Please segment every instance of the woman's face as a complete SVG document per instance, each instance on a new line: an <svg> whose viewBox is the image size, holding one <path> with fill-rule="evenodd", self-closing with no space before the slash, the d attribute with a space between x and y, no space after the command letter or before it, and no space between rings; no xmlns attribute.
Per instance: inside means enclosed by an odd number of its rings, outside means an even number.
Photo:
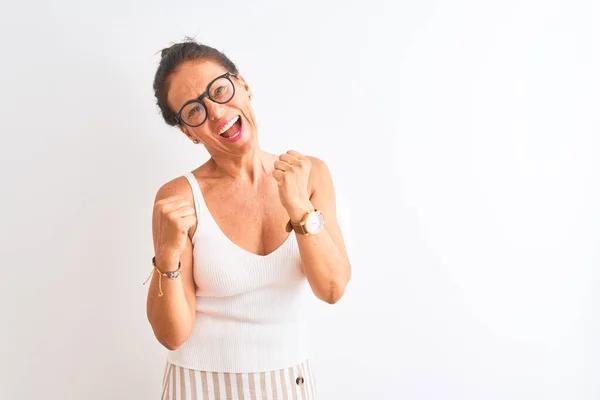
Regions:
<svg viewBox="0 0 600 400"><path fill-rule="evenodd" d="M206 114L206 118L200 126L192 127L180 121L180 129L191 139L195 139L204 144L211 154L220 153L243 154L253 145L256 134L256 123L250 103L250 92L248 86L241 76L229 78L235 88L231 87L226 79L220 79L211 85L209 93L213 98L225 100L235 93L230 100L223 104L218 103L205 96L201 102L204 107L196 103L186 105L189 101L194 100L206 92L209 84L228 72L220 65L212 61L194 61L185 63L172 74L167 99L170 107L176 114L182 109L182 118L194 125L193 121L200 122Z"/></svg>

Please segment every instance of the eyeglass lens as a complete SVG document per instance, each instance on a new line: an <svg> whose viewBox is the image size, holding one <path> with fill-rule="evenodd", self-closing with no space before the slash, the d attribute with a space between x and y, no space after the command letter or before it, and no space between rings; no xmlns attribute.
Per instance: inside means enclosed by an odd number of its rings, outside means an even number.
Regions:
<svg viewBox="0 0 600 400"><path fill-rule="evenodd" d="M224 77L221 77L211 83L208 89L208 95L211 100L217 103L222 104L232 100L234 93L234 88L232 82L228 79ZM185 123L191 126L198 126L206 120L207 112L204 104L198 101L194 101L186 105L181 112L181 117Z"/></svg>

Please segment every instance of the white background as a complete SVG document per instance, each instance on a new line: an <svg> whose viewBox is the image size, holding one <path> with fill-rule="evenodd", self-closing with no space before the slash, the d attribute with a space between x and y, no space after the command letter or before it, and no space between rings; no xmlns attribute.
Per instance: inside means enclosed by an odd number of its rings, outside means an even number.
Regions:
<svg viewBox="0 0 600 400"><path fill-rule="evenodd" d="M163 123L153 100L152 81L161 49L189 35L228 53L252 87L263 149L277 153L293 149L322 158L331 168L338 196L339 217L353 264L353 279L343 300L333 307L313 300L311 319L312 362L318 375L320 399L544 399L587 400L600 399L600 4L597 0L420 1L306 2L246 1L140 2L111 0L93 3L66 0L4 4L0 18L0 127L1 141L0 274L0 399L158 399L165 352L154 338L145 314L146 287L141 285L151 270L151 211L156 190L165 182L196 167L208 158L205 150Z"/></svg>

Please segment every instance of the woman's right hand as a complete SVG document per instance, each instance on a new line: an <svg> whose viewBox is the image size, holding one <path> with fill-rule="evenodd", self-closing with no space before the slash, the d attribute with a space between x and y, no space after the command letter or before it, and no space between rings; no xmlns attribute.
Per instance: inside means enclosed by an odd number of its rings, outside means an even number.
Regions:
<svg viewBox="0 0 600 400"><path fill-rule="evenodd" d="M171 196L160 200L155 203L153 213L153 223L154 227L157 259L164 257L172 257L181 255L186 246L188 233L191 228L196 223L195 210L191 202L180 196Z"/></svg>

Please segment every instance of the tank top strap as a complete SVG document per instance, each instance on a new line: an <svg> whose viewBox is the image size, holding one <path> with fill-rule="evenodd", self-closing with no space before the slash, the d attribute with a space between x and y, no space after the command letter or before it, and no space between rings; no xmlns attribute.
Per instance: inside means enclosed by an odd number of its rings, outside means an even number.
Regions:
<svg viewBox="0 0 600 400"><path fill-rule="evenodd" d="M206 207L202 193L198 182L192 172L187 172L184 176L188 181L190 185L192 191L194 202L197 223L196 230L192 239L192 242L194 242L200 230L200 222L204 226L211 224L212 217L210 213Z"/></svg>
<svg viewBox="0 0 600 400"><path fill-rule="evenodd" d="M196 178L195 177L191 172L189 172L184 175L185 177L188 181L190 185L192 192L197 215L195 216L199 217L198 213L200 213L199 207L201 202L201 196L202 196L200 188Z"/></svg>

